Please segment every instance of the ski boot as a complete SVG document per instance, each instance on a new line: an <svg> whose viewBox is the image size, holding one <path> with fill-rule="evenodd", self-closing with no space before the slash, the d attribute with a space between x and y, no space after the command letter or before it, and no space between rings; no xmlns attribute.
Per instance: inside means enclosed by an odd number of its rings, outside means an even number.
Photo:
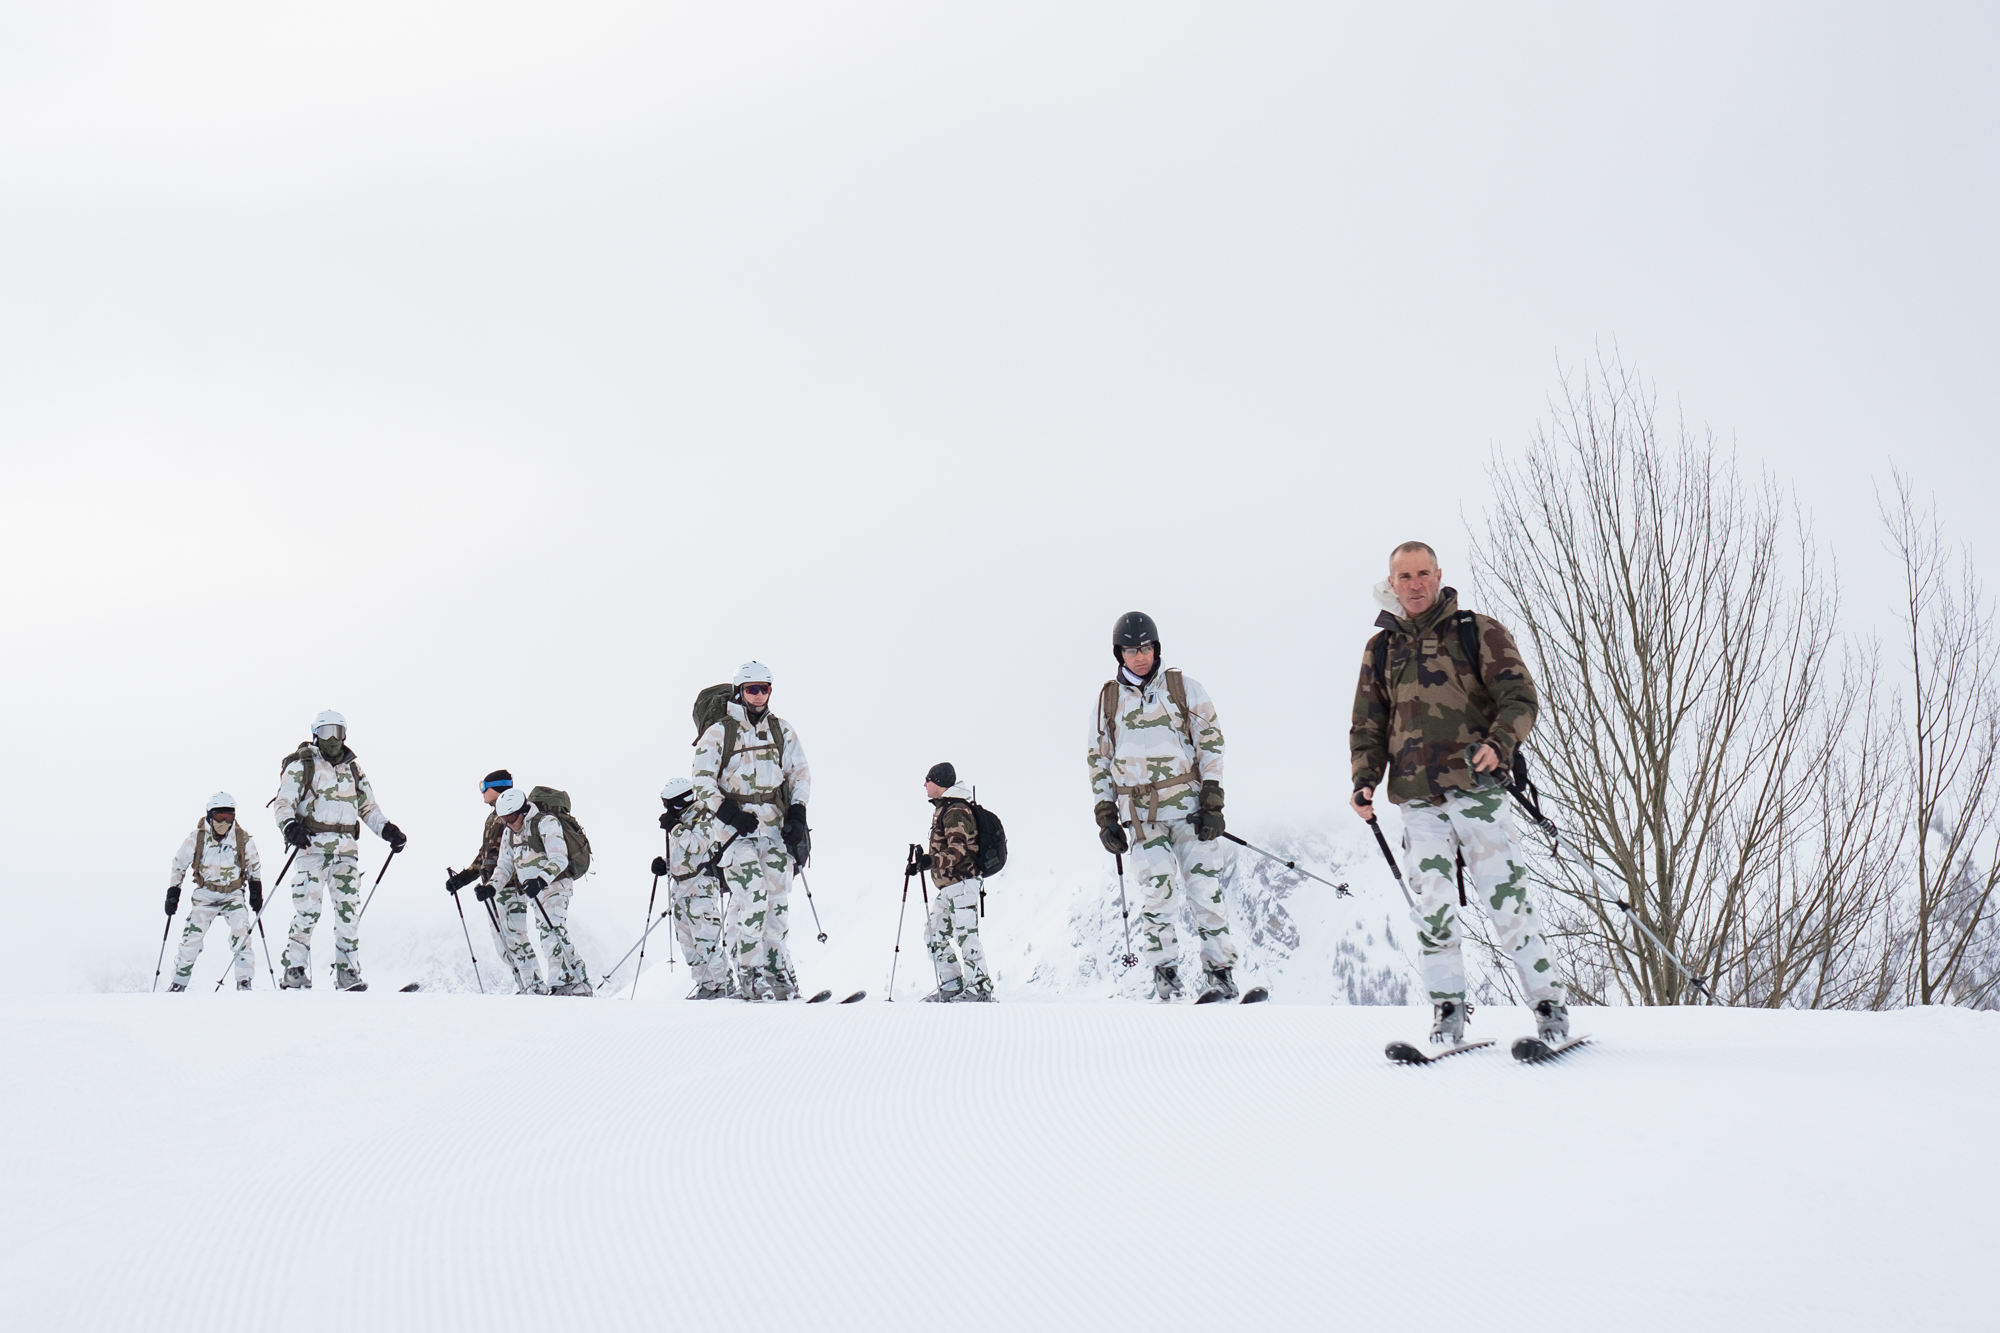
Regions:
<svg viewBox="0 0 2000 1333"><path fill-rule="evenodd" d="M1566 1004L1559 1000L1543 1000L1534 1005L1533 1010L1536 1017L1538 1038L1546 1044L1555 1045L1568 1038L1569 1028Z"/></svg>
<svg viewBox="0 0 2000 1333"><path fill-rule="evenodd" d="M1434 1005L1435 1020L1430 1035L1430 1041L1435 1044L1461 1045L1465 1039L1465 1026L1472 1012L1472 1006L1461 1000L1443 1000Z"/></svg>
<svg viewBox="0 0 2000 1333"><path fill-rule="evenodd" d="M309 989L312 984L307 968L288 965L279 986L281 990Z"/></svg>
<svg viewBox="0 0 2000 1333"><path fill-rule="evenodd" d="M239 978L236 984L236 990L240 992L249 992L252 988L252 983L251 978Z"/></svg>
<svg viewBox="0 0 2000 1333"><path fill-rule="evenodd" d="M187 991L187 986L185 982L177 979L171 982L168 988L168 993L180 993Z"/></svg>
<svg viewBox="0 0 2000 1333"><path fill-rule="evenodd" d="M799 999L799 992L795 984L785 976L779 975L771 980L771 998L776 1002L785 1002Z"/></svg>
<svg viewBox="0 0 2000 1333"><path fill-rule="evenodd" d="M960 999L965 991L962 978L954 978L949 981L941 984L936 991L925 997L922 1002L950 1003Z"/></svg>
<svg viewBox="0 0 2000 1333"><path fill-rule="evenodd" d="M756 1003L771 1002L775 1000L773 979L767 974L760 971L743 979L740 988L740 996L745 1002Z"/></svg>
<svg viewBox="0 0 2000 1333"><path fill-rule="evenodd" d="M994 997L991 981L965 988L959 997L960 1002L994 1002Z"/></svg>
<svg viewBox="0 0 2000 1333"><path fill-rule="evenodd" d="M335 983L337 992L361 992L367 990L367 983L362 980L358 970L344 965L336 964Z"/></svg>
<svg viewBox="0 0 2000 1333"><path fill-rule="evenodd" d="M1202 1004L1235 1001L1241 993L1233 980L1231 967L1205 968L1205 986L1197 1001Z"/></svg>
<svg viewBox="0 0 2000 1333"><path fill-rule="evenodd" d="M549 992L553 995L591 997L594 993L594 988L586 977L554 988Z"/></svg>
<svg viewBox="0 0 2000 1333"><path fill-rule="evenodd" d="M1154 967L1154 981L1157 998L1163 1001L1171 1001L1183 994L1183 984L1178 975L1177 964L1163 963Z"/></svg>
<svg viewBox="0 0 2000 1333"><path fill-rule="evenodd" d="M705 982L698 985L689 998L695 1000L714 1000L728 998L731 993L728 987L720 983Z"/></svg>

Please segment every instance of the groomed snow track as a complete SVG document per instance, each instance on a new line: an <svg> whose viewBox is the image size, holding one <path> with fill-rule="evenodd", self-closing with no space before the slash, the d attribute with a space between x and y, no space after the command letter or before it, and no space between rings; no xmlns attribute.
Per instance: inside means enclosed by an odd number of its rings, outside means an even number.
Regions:
<svg viewBox="0 0 2000 1333"><path fill-rule="evenodd" d="M341 1330L816 1330L1313 1329L1849 1329L1993 1327L1996 1299L1986 1286L2000 1148L1988 1125L2000 1086L2000 1017L1944 1011L1857 1015L1716 1011L1587 1011L1594 1044L1552 1067L1521 1067L1501 1047L1428 1068L1388 1065L1383 1043L1428 1027L1414 1009L1039 1003L758 1007L400 995L77 996L2 999L0 1326L8 1330ZM1530 1029L1523 1012L1481 1008L1475 1035L1510 1037Z"/></svg>

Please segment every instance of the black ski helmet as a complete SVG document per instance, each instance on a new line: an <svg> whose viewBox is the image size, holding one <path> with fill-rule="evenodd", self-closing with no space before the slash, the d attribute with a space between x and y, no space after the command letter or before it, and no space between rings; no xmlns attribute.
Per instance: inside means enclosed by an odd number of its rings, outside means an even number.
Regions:
<svg viewBox="0 0 2000 1333"><path fill-rule="evenodd" d="M1115 623L1113 635L1114 660L1121 662L1120 650L1127 648L1139 648L1151 642L1158 654L1160 641L1156 624L1148 614L1136 610L1125 614Z"/></svg>

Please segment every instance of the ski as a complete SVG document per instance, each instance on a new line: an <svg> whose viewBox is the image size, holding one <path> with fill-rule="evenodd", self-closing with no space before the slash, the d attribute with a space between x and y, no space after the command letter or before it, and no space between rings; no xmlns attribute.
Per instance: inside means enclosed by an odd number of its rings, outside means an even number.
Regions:
<svg viewBox="0 0 2000 1333"><path fill-rule="evenodd" d="M364 982L360 982L344 988L336 987L336 993L354 993L365 992L368 988L368 983Z"/></svg>
<svg viewBox="0 0 2000 1333"><path fill-rule="evenodd" d="M1260 986L1251 988L1243 994L1238 1003L1247 1005L1264 1002L1269 999L1269 993L1267 988Z"/></svg>
<svg viewBox="0 0 2000 1333"><path fill-rule="evenodd" d="M839 1002L842 1004L851 1004L865 999L867 994L866 990L860 990L851 994Z"/></svg>
<svg viewBox="0 0 2000 1333"><path fill-rule="evenodd" d="M421 986L420 982L412 982L400 988L399 993L410 993L419 991Z"/></svg>
<svg viewBox="0 0 2000 1333"><path fill-rule="evenodd" d="M832 995L831 989L827 990L822 990L810 998L807 1002L814 1004L824 1002L830 999Z"/></svg>
<svg viewBox="0 0 2000 1333"><path fill-rule="evenodd" d="M1417 1047L1405 1042L1390 1042L1385 1049L1385 1056L1393 1062L1410 1065L1429 1065L1447 1058L1494 1045L1493 1039L1466 1042L1441 1048L1430 1054Z"/></svg>
<svg viewBox="0 0 2000 1333"><path fill-rule="evenodd" d="M1557 1059L1589 1041L1588 1035L1579 1035L1551 1045L1535 1037L1523 1037L1512 1044L1511 1053L1515 1059L1524 1063L1540 1063Z"/></svg>

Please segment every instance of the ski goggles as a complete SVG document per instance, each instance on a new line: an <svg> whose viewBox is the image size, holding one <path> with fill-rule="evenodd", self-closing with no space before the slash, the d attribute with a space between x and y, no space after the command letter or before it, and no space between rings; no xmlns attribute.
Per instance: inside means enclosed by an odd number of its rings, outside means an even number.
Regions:
<svg viewBox="0 0 2000 1333"><path fill-rule="evenodd" d="M235 810L228 808L219 808L208 811L207 816L210 820L218 822L230 822L235 820Z"/></svg>
<svg viewBox="0 0 2000 1333"><path fill-rule="evenodd" d="M514 784L511 779L496 779L483 781L480 788L482 792L487 790L511 788Z"/></svg>
<svg viewBox="0 0 2000 1333"><path fill-rule="evenodd" d="M314 728L314 736L318 739L345 739L345 727L335 724L326 724Z"/></svg>
<svg viewBox="0 0 2000 1333"><path fill-rule="evenodd" d="M744 696L757 695L769 695L771 691L770 683L746 683L741 688Z"/></svg>

